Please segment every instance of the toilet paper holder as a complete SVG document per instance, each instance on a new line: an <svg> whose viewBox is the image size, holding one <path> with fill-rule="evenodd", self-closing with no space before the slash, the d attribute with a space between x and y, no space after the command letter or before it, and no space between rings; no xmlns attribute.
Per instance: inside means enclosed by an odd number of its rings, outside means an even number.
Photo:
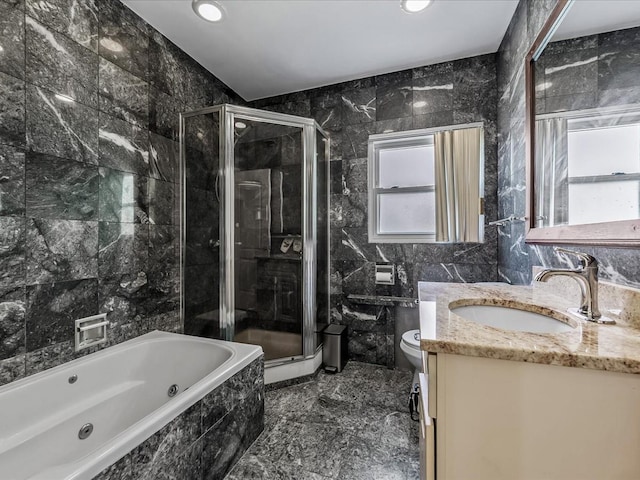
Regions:
<svg viewBox="0 0 640 480"><path fill-rule="evenodd" d="M389 264L376 264L375 269L375 284L394 285L395 281L395 265Z"/></svg>

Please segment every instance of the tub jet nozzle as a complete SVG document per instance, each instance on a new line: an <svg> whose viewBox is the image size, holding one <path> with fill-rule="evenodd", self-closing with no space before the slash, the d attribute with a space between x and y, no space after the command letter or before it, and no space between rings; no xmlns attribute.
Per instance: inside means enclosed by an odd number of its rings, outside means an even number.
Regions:
<svg viewBox="0 0 640 480"><path fill-rule="evenodd" d="M179 390L179 386L176 384L174 384L169 387L168 392L167 392L169 397L173 397L177 394Z"/></svg>
<svg viewBox="0 0 640 480"><path fill-rule="evenodd" d="M87 423L81 427L78 434L78 438L82 440L83 440L89 437L93 431L93 426L91 423Z"/></svg>

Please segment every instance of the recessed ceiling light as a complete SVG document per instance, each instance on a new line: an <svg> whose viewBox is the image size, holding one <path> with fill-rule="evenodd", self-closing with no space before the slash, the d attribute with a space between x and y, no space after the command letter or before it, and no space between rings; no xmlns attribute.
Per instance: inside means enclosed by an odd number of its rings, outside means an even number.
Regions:
<svg viewBox="0 0 640 480"><path fill-rule="evenodd" d="M220 22L223 18L223 10L220 4L214 1L210 0L193 0L192 6L197 15L203 19L210 22Z"/></svg>
<svg viewBox="0 0 640 480"><path fill-rule="evenodd" d="M55 98L56 98L61 101L70 103L75 101L74 99L66 95L62 94L55 94Z"/></svg>
<svg viewBox="0 0 640 480"><path fill-rule="evenodd" d="M401 7L405 12L410 13L417 13L427 8L432 2L432 0L403 0L399 3L401 3Z"/></svg>
<svg viewBox="0 0 640 480"><path fill-rule="evenodd" d="M243 129L247 127L247 125L243 122L239 122L239 121L235 123L235 127L238 129Z"/></svg>

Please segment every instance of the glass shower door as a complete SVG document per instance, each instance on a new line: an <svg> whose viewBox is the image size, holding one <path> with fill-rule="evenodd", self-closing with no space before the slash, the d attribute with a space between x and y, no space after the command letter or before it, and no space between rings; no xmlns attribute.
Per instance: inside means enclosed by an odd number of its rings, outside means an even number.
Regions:
<svg viewBox="0 0 640 480"><path fill-rule="evenodd" d="M234 308L233 341L262 345L266 360L297 358L303 354L303 176L303 128L265 122L235 114L234 122L233 171L233 221Z"/></svg>
<svg viewBox="0 0 640 480"><path fill-rule="evenodd" d="M182 124L183 190L183 245L182 279L184 330L188 334L212 338L220 338L220 255L220 177L219 173L220 157L220 111L214 111L209 113L185 117Z"/></svg>

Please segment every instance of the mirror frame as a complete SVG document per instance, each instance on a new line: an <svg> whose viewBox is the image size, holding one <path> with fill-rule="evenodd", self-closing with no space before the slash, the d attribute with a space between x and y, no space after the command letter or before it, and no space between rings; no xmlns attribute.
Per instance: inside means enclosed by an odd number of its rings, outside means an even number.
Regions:
<svg viewBox="0 0 640 480"><path fill-rule="evenodd" d="M535 227L534 211L535 201L535 121L536 115L534 62L539 58L547 44L569 10L575 0L559 0L531 46L525 59L526 115L525 133L526 137L526 206L525 215L526 243L555 245L560 244L583 245L593 245L617 247L640 247L640 219L588 224L547 227Z"/></svg>

